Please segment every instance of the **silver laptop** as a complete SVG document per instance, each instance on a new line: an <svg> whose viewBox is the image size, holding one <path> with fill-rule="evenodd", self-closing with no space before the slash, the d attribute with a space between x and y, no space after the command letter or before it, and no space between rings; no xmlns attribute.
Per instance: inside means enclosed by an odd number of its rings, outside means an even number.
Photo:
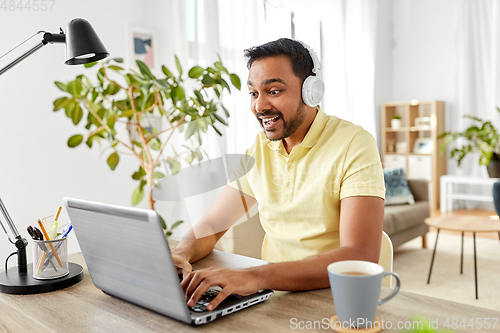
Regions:
<svg viewBox="0 0 500 333"><path fill-rule="evenodd" d="M170 250L156 211L111 205L69 198L63 199L92 280L96 287L108 294L154 311L185 323L196 325L204 324L266 300L273 294L272 290L263 290L249 296L231 295L214 310L207 312L205 307L218 291L217 287L208 291L193 308L187 306L183 290L180 285L179 275L171 257Z"/></svg>

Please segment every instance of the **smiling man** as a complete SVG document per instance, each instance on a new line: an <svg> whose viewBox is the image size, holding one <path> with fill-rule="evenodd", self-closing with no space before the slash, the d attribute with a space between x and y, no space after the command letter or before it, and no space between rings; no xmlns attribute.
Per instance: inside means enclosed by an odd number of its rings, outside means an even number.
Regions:
<svg viewBox="0 0 500 333"><path fill-rule="evenodd" d="M315 73L320 73L320 65L315 54L298 41L287 39L279 40L245 50L249 72L247 83L251 98L251 110L263 129L255 143L246 153L256 161L252 168L242 162L239 181L232 182L225 187L209 212L181 241L172 252L175 263L184 273L183 287L186 291L188 305L192 306L209 287L220 286L222 290L206 309L211 310L230 294L248 295L263 289L285 290L292 291L325 288L329 286L327 267L332 262L343 260L364 260L377 262L380 252L385 190L381 164L374 138L361 127L333 116L327 116L314 101L318 96L305 81L316 80ZM244 207L249 207L258 202L261 223L266 233L262 248L262 256L269 264L247 269L226 269L214 267L192 272L190 263L202 258L211 252L219 239L245 212ZM197 239L196 234L210 235ZM245 204L241 204L243 196Z"/></svg>

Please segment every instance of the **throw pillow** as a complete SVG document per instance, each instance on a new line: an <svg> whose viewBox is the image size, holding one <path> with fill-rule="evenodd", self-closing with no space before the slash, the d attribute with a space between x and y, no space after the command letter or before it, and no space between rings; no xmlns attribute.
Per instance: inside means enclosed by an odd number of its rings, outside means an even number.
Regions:
<svg viewBox="0 0 500 333"><path fill-rule="evenodd" d="M384 169L384 179L386 188L385 201L385 205L413 204L415 203L414 198L409 188L404 172L403 168L397 168L393 169Z"/></svg>

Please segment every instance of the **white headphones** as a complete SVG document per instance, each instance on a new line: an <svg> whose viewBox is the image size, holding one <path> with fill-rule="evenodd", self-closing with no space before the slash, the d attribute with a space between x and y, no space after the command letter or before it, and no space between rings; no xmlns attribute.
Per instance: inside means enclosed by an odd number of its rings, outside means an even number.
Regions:
<svg viewBox="0 0 500 333"><path fill-rule="evenodd" d="M304 46L309 53L312 59L313 63L313 68L312 72L316 75L315 76L309 75L304 81L302 87L302 98L305 104L309 106L314 107L318 105L322 100L324 95L325 87L324 83L321 77L321 64L315 52L307 45L303 42L296 40Z"/></svg>

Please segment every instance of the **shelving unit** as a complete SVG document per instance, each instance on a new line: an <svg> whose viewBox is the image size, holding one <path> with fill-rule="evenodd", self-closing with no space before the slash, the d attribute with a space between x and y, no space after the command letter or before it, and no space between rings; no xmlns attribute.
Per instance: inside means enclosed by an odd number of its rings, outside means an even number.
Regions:
<svg viewBox="0 0 500 333"><path fill-rule="evenodd" d="M418 101L414 100L407 102L392 102L383 104L381 121L382 127L382 161L385 168L402 167L408 179L424 179L429 181L429 194L431 209L439 209L440 176L446 174L446 156L438 154L441 141L436 138L445 130L445 103L441 101ZM391 121L395 115L399 115L401 119L401 127L396 129L391 127Z"/></svg>

